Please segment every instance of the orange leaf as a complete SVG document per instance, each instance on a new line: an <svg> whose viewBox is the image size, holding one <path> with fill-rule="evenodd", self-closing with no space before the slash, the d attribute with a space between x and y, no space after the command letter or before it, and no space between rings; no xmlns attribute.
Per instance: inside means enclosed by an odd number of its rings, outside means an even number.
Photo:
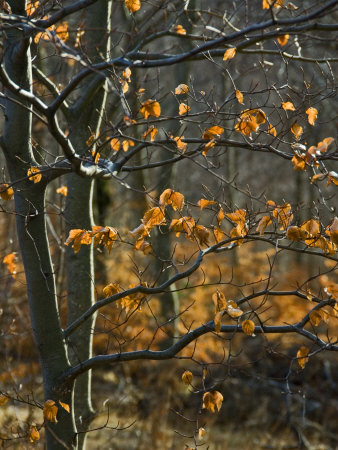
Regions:
<svg viewBox="0 0 338 450"><path fill-rule="evenodd" d="M206 430L202 427L201 426L198 430L198 438L201 440L206 433Z"/></svg>
<svg viewBox="0 0 338 450"><path fill-rule="evenodd" d="M111 283L109 284L103 288L103 294L105 297L106 298L116 294L117 293L121 292L121 290L120 286L116 283Z"/></svg>
<svg viewBox="0 0 338 450"><path fill-rule="evenodd" d="M278 36L277 40L280 45L282 46L286 45L290 37L289 33L284 35Z"/></svg>
<svg viewBox="0 0 338 450"><path fill-rule="evenodd" d="M219 226L220 226L221 222L224 220L225 216L224 210L220 207L220 208L217 214L216 218Z"/></svg>
<svg viewBox="0 0 338 450"><path fill-rule="evenodd" d="M310 312L309 316L311 324L315 326L318 326L320 322L321 322L323 318L322 316L322 312L318 310L315 310Z"/></svg>
<svg viewBox="0 0 338 450"><path fill-rule="evenodd" d="M227 307L227 302L223 293L218 290L216 290L216 291L212 296L213 302L214 300L216 311L215 309L216 314L217 312L225 310Z"/></svg>
<svg viewBox="0 0 338 450"><path fill-rule="evenodd" d="M189 87L185 84L179 84L175 89L175 94L178 95L184 94L188 92L189 92Z"/></svg>
<svg viewBox="0 0 338 450"><path fill-rule="evenodd" d="M57 193L66 197L68 194L68 187L66 186L62 186L56 189L56 193Z"/></svg>
<svg viewBox="0 0 338 450"><path fill-rule="evenodd" d="M58 410L58 408L53 400L47 400L44 404L43 410L43 414L46 419L51 422L57 423L57 418L56 418Z"/></svg>
<svg viewBox="0 0 338 450"><path fill-rule="evenodd" d="M68 22L62 22L57 26L55 31L60 40L61 40L64 42L66 42L67 41L69 37L68 26Z"/></svg>
<svg viewBox="0 0 338 450"><path fill-rule="evenodd" d="M202 155L205 156L206 156L208 152L210 149L211 148L215 146L215 142L213 139L211 140L207 143L206 143L202 152Z"/></svg>
<svg viewBox="0 0 338 450"><path fill-rule="evenodd" d="M292 226L288 228L287 231L286 235L288 239L296 242L300 241L302 238L302 234L300 230L297 226Z"/></svg>
<svg viewBox="0 0 338 450"><path fill-rule="evenodd" d="M127 8L130 12L135 12L139 10L141 8L141 4L140 0L125 0L125 4Z"/></svg>
<svg viewBox="0 0 338 450"><path fill-rule="evenodd" d="M270 225L272 222L271 218L268 216L263 216L260 221L256 229L256 231L260 233L261 236L265 235L264 234L264 232L268 225Z"/></svg>
<svg viewBox="0 0 338 450"><path fill-rule="evenodd" d="M214 137L218 137L224 132L224 128L219 126L214 126L210 128L209 128L204 131L202 135L202 139L213 139Z"/></svg>
<svg viewBox="0 0 338 450"><path fill-rule="evenodd" d="M39 183L41 180L42 179L42 175L40 171L41 170L36 167L32 167L27 171L27 175L30 181L32 181L35 183Z"/></svg>
<svg viewBox="0 0 338 450"><path fill-rule="evenodd" d="M7 265L7 268L14 279L16 274L16 269L17 267L15 263L16 258L16 254L14 253L10 253L3 258L3 263Z"/></svg>
<svg viewBox="0 0 338 450"><path fill-rule="evenodd" d="M163 209L159 207L154 207L145 212L142 222L147 229L150 230L156 226L158 225L165 224L166 222Z"/></svg>
<svg viewBox="0 0 338 450"><path fill-rule="evenodd" d="M182 377L181 377L184 384L190 385L193 379L193 375L192 372L188 371L185 371L182 375Z"/></svg>
<svg viewBox="0 0 338 450"><path fill-rule="evenodd" d="M64 403L59 400L59 403L62 408L69 413L70 413L70 408L68 404Z"/></svg>
<svg viewBox="0 0 338 450"><path fill-rule="evenodd" d="M136 241L134 246L135 250L139 250L143 252L146 255L152 252L152 248L150 243L144 239L142 238Z"/></svg>
<svg viewBox="0 0 338 450"><path fill-rule="evenodd" d="M251 320L246 320L242 322L242 328L244 333L251 336L255 336L254 333L255 329L255 325L253 321Z"/></svg>
<svg viewBox="0 0 338 450"><path fill-rule="evenodd" d="M147 100L141 103L140 113L142 114L145 119L152 115L152 116L159 117L161 113L161 109L160 105L157 101L150 99Z"/></svg>
<svg viewBox="0 0 338 450"><path fill-rule="evenodd" d="M213 204L216 204L216 202L214 201L204 199L200 199L197 204L197 205L200 206L201 211L202 210L206 207Z"/></svg>
<svg viewBox="0 0 338 450"><path fill-rule="evenodd" d="M308 362L309 358L308 359L309 349L305 346L301 346L297 352L298 363L302 369L304 369L307 362Z"/></svg>
<svg viewBox="0 0 338 450"><path fill-rule="evenodd" d="M292 102L288 101L287 102L283 102L281 105L284 110L296 111L295 110L295 108Z"/></svg>
<svg viewBox="0 0 338 450"><path fill-rule="evenodd" d="M270 135L277 136L277 131L275 127L273 125L269 124L268 127L268 132Z"/></svg>
<svg viewBox="0 0 338 450"><path fill-rule="evenodd" d="M244 99L242 92L240 90L236 89L235 94L236 97L239 103L242 104L245 102L243 101Z"/></svg>
<svg viewBox="0 0 338 450"><path fill-rule="evenodd" d="M153 126L151 126L143 135L144 140L149 134L150 136L150 141L153 142L158 132L158 129Z"/></svg>
<svg viewBox="0 0 338 450"><path fill-rule="evenodd" d="M212 392L208 392L204 393L203 398L203 407L211 412L215 412L215 406L219 412L219 409L220 411L222 405L223 399L223 397L221 393L217 391L210 391Z"/></svg>
<svg viewBox="0 0 338 450"><path fill-rule="evenodd" d="M177 34L184 35L186 35L186 31L183 26L178 24L178 25L175 26L175 30Z"/></svg>
<svg viewBox="0 0 338 450"><path fill-rule="evenodd" d="M298 124L296 120L291 127L291 131L294 135L297 140L298 140L300 136L301 136L303 132L303 128L299 125Z"/></svg>
<svg viewBox="0 0 338 450"><path fill-rule="evenodd" d="M187 147L187 143L185 143L181 140L184 139L184 136L178 137L178 136L174 138L174 140L176 143L177 148L184 153L186 151Z"/></svg>
<svg viewBox="0 0 338 450"><path fill-rule="evenodd" d="M14 194L14 191L12 187L9 187L9 184L5 183L1 183L3 184L0 184L0 197L4 200L10 200Z"/></svg>
<svg viewBox="0 0 338 450"><path fill-rule="evenodd" d="M273 211L273 216L277 219L281 226L280 229L283 230L288 228L293 218L292 209L291 211L291 206L288 202L284 204L276 207Z"/></svg>
<svg viewBox="0 0 338 450"><path fill-rule="evenodd" d="M179 106L179 115L183 115L188 113L191 109L189 106L184 103L180 103Z"/></svg>
<svg viewBox="0 0 338 450"><path fill-rule="evenodd" d="M120 142L117 138L113 138L110 142L110 144L111 148L115 151L118 151L120 148Z"/></svg>
<svg viewBox="0 0 338 450"><path fill-rule="evenodd" d="M9 399L10 398L6 395L2 394L0 394L0 406L2 406L6 405Z"/></svg>
<svg viewBox="0 0 338 450"><path fill-rule="evenodd" d="M310 125L314 126L315 122L317 118L318 112L316 108L312 107L311 107L306 110L306 114L308 115L308 121Z"/></svg>
<svg viewBox="0 0 338 450"><path fill-rule="evenodd" d="M31 443L35 443L33 442L40 440L40 434L36 427L35 426L31 426L30 428L29 435L29 439Z"/></svg>
<svg viewBox="0 0 338 450"><path fill-rule="evenodd" d="M184 197L181 193L173 191L172 189L166 189L161 195L159 201L160 205L162 206L171 205L174 210L182 210L182 209L184 205Z"/></svg>
<svg viewBox="0 0 338 450"><path fill-rule="evenodd" d="M306 156L305 154L301 155L300 156L297 152L293 157L291 161L294 167L293 167L295 171L305 170L306 168L306 162L305 160Z"/></svg>
<svg viewBox="0 0 338 450"><path fill-rule="evenodd" d="M223 58L224 62L226 60L233 59L235 57L236 53L236 48L230 48L226 50L224 54Z"/></svg>
<svg viewBox="0 0 338 450"><path fill-rule="evenodd" d="M209 245L208 240L210 234L209 230L205 227L201 225L196 225L194 229L194 233L197 238L199 241L200 245L204 245L204 244L208 246Z"/></svg>

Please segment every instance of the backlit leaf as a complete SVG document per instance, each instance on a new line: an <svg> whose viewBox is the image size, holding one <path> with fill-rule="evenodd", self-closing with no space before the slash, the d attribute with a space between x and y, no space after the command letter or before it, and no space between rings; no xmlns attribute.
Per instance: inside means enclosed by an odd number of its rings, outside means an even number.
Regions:
<svg viewBox="0 0 338 450"><path fill-rule="evenodd" d="M264 234L264 232L268 225L270 225L272 222L271 218L268 216L263 216L260 221L256 229L256 231L260 233L261 236L265 235Z"/></svg>
<svg viewBox="0 0 338 450"><path fill-rule="evenodd" d="M277 135L277 131L276 129L273 125L269 124L268 127L268 132L269 134L274 136L276 137Z"/></svg>
<svg viewBox="0 0 338 450"><path fill-rule="evenodd" d="M227 302L224 295L221 291L217 290L216 291L212 296L212 298L215 304L215 310L216 314L217 312L225 310L227 307Z"/></svg>
<svg viewBox="0 0 338 450"><path fill-rule="evenodd" d="M300 136L301 136L303 132L303 128L299 125L298 124L296 120L291 127L291 131L294 135L297 140L298 140Z"/></svg>
<svg viewBox="0 0 338 450"><path fill-rule="evenodd" d="M14 193L14 191L12 187L11 186L10 188L8 183L4 183L0 184L0 197L4 200L9 200L13 197Z"/></svg>
<svg viewBox="0 0 338 450"><path fill-rule="evenodd" d="M175 26L175 30L177 34L184 35L186 35L186 31L182 25L179 24Z"/></svg>
<svg viewBox="0 0 338 450"><path fill-rule="evenodd" d="M248 319L248 320L243 321L241 325L244 333L251 336L255 336L254 333L255 329L255 325L253 321Z"/></svg>
<svg viewBox="0 0 338 450"><path fill-rule="evenodd" d="M56 189L56 193L57 193L66 197L68 194L68 187L63 185L63 186L60 187Z"/></svg>
<svg viewBox="0 0 338 450"><path fill-rule="evenodd" d="M221 222L224 220L225 216L224 210L220 207L220 208L217 214L216 218L219 226L220 226Z"/></svg>
<svg viewBox="0 0 338 450"><path fill-rule="evenodd" d="M278 221L281 226L280 229L282 230L286 230L289 226L293 218L293 216L291 206L288 202L284 204L276 207L273 211L273 215Z"/></svg>
<svg viewBox="0 0 338 450"><path fill-rule="evenodd" d="M121 290L120 286L116 283L111 283L109 284L103 288L103 294L105 297L106 298L116 294L117 293L121 292Z"/></svg>
<svg viewBox="0 0 338 450"><path fill-rule="evenodd" d="M182 377L181 377L184 384L190 385L193 379L193 375L192 372L188 371L185 371L182 375Z"/></svg>
<svg viewBox="0 0 338 450"><path fill-rule="evenodd" d="M302 235L300 229L296 226L292 226L288 228L287 231L286 235L288 239L296 242L301 240L302 239Z"/></svg>
<svg viewBox="0 0 338 450"><path fill-rule="evenodd" d="M311 311L309 315L310 321L313 326L318 326L322 320L322 312L319 310L313 310L315 311Z"/></svg>
<svg viewBox="0 0 338 450"><path fill-rule="evenodd" d="M240 90L236 89L235 94L235 95L237 99L240 104L243 104L244 100L244 98L242 92Z"/></svg>
<svg viewBox="0 0 338 450"><path fill-rule="evenodd" d="M202 210L206 207L212 205L217 203L214 201L204 199L200 199L197 204L197 205L200 206L201 211Z"/></svg>
<svg viewBox="0 0 338 450"><path fill-rule="evenodd" d="M202 427L201 426L198 430L198 438L201 440L206 433L206 430Z"/></svg>
<svg viewBox="0 0 338 450"><path fill-rule="evenodd" d="M16 269L17 267L15 262L16 258L16 254L14 253L10 253L3 258L3 263L6 264L8 270L12 276L14 279L16 274Z"/></svg>
<svg viewBox="0 0 338 450"><path fill-rule="evenodd" d="M130 12L134 12L138 11L141 7L141 1L139 0L125 0L125 4L127 8Z"/></svg>
<svg viewBox="0 0 338 450"><path fill-rule="evenodd" d="M120 142L117 138L113 138L110 142L110 145L113 150L117 152L120 148Z"/></svg>
<svg viewBox="0 0 338 450"><path fill-rule="evenodd" d="M305 346L301 346L297 352L297 359L299 366L303 369L304 369L307 362L308 362L309 358L308 359L309 349Z"/></svg>
<svg viewBox="0 0 338 450"><path fill-rule="evenodd" d="M214 137L218 137L224 132L224 128L219 126L214 126L205 130L202 135L202 139L213 139Z"/></svg>
<svg viewBox="0 0 338 450"><path fill-rule="evenodd" d="M58 408L53 400L48 400L44 403L43 412L43 416L50 422L58 423L57 422L57 418L56 418L58 410Z"/></svg>
<svg viewBox="0 0 338 450"><path fill-rule="evenodd" d="M64 403L59 400L59 403L62 408L67 412L70 413L70 408L68 404Z"/></svg>
<svg viewBox="0 0 338 450"><path fill-rule="evenodd" d="M196 225L194 229L194 234L197 238L199 242L200 245L209 245L208 239L210 234L209 230L205 227L201 225Z"/></svg>
<svg viewBox="0 0 338 450"><path fill-rule="evenodd" d="M189 92L189 87L185 84L179 84L175 89L175 94L178 95L184 94L188 92Z"/></svg>
<svg viewBox="0 0 338 450"><path fill-rule="evenodd" d="M179 137L177 136L178 137L174 137L174 139L176 143L177 148L183 153L186 151L187 147L187 143L185 143L181 140L184 139L184 136Z"/></svg>
<svg viewBox="0 0 338 450"><path fill-rule="evenodd" d="M188 113L191 109L188 105L184 103L180 103L179 106L179 115L183 115Z"/></svg>
<svg viewBox="0 0 338 450"><path fill-rule="evenodd" d="M30 428L29 435L29 439L31 443L35 443L33 442L40 440L40 434L36 427L35 426L31 426Z"/></svg>
<svg viewBox="0 0 338 450"><path fill-rule="evenodd" d="M280 45L282 46L286 45L290 37L289 33L284 35L278 36L277 40Z"/></svg>
<svg viewBox="0 0 338 450"><path fill-rule="evenodd" d="M224 54L223 58L224 62L226 60L233 59L235 57L236 53L236 48L230 48L226 50Z"/></svg>
<svg viewBox="0 0 338 450"><path fill-rule="evenodd" d="M236 307L231 306L230 302L228 302L227 310L226 310L230 317L234 318L235 319L240 317L243 313L244 312L240 309Z"/></svg>
<svg viewBox="0 0 338 450"><path fill-rule="evenodd" d="M284 110L296 111L295 110L295 108L292 102L288 101L287 102L283 102L281 105Z"/></svg>
<svg viewBox="0 0 338 450"><path fill-rule="evenodd" d="M60 40L61 40L64 42L66 42L67 41L69 37L68 26L68 22L62 22L57 26L55 31Z"/></svg>
<svg viewBox="0 0 338 450"><path fill-rule="evenodd" d="M221 393L217 391L210 391L212 392L208 392L204 393L203 398L203 408L204 408L211 412L215 412L215 406L218 412L221 408L223 400L223 397Z"/></svg>
<svg viewBox="0 0 338 450"><path fill-rule="evenodd" d="M174 210L182 210L182 209L184 205L184 197L181 193L174 191L171 189L166 189L161 195L159 201L160 205L162 206L171 205Z"/></svg>
<svg viewBox="0 0 338 450"><path fill-rule="evenodd" d="M147 100L141 103L140 113L142 114L145 119L146 119L150 116L152 116L159 117L161 113L161 109L160 105L157 101L150 99Z"/></svg>
<svg viewBox="0 0 338 450"><path fill-rule="evenodd" d="M153 126L151 126L143 135L144 140L149 134L150 136L150 141L153 142L158 132L158 129Z"/></svg>
<svg viewBox="0 0 338 450"><path fill-rule="evenodd" d="M306 155L304 154L301 155L297 153L292 157L291 161L293 165L294 170L298 171L307 169L306 168Z"/></svg>
<svg viewBox="0 0 338 450"><path fill-rule="evenodd" d="M42 179L42 175L40 171L41 170L36 167L32 167L27 171L27 175L30 181L32 181L35 183L39 183L41 180Z"/></svg>
<svg viewBox="0 0 338 450"><path fill-rule="evenodd" d="M317 118L318 112L316 108L312 107L311 107L306 110L306 114L308 115L308 121L310 125L314 126L315 122Z"/></svg>
<svg viewBox="0 0 338 450"><path fill-rule="evenodd" d="M142 222L147 229L151 229L158 225L165 224L166 222L164 212L162 208L158 207L154 207L145 212Z"/></svg>

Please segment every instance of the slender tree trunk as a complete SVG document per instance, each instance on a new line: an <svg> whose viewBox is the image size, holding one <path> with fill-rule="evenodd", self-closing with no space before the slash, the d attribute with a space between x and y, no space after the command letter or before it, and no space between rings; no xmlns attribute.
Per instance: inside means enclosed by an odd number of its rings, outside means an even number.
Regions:
<svg viewBox="0 0 338 450"><path fill-rule="evenodd" d="M76 255L71 248L67 249L66 258L68 294L68 323L72 322L95 302L94 283L94 268L93 247L84 245ZM90 85L93 79L86 82L81 91L86 98L79 109L76 102L73 109L70 113L70 125L71 129L70 138L74 147L81 153L81 149L86 148L86 142L91 133L98 134L106 101L105 83L103 78L98 83L96 89L91 90ZM94 181L80 178L77 174L70 174L68 178L68 192L65 217L67 233L72 228L90 229L94 223L93 216L93 195ZM111 2L101 0L87 10L85 47L87 56L92 63L107 57L110 45L109 33L111 8ZM91 398L91 370L77 378L75 383L74 404L78 430L83 432L87 427L94 414ZM72 334L68 341L69 354L72 364L76 364L87 359L92 356L92 333L96 316L93 317ZM79 448L85 448L85 432L79 436Z"/></svg>
<svg viewBox="0 0 338 450"><path fill-rule="evenodd" d="M51 261L45 221L45 185L43 181L35 185L26 178L27 170L35 163L31 146L31 131L32 119L31 108L9 92L6 93L7 98L4 102L5 114L5 123L2 143L11 180L24 180L15 185L15 206L19 243L26 275L27 290L33 333L42 368L45 400L49 399L69 404L72 411L72 386L60 387L58 378L69 366L66 346L62 335L57 302L53 267ZM31 90L31 65L30 42L23 39L20 30L12 28L6 31L5 67L11 79L26 90ZM76 448L76 432L73 413L69 414L60 407L57 424L48 423L46 429L48 450L70 448ZM10 1L13 14L25 15L25 0ZM18 133L18 124L20 124L20 133Z"/></svg>

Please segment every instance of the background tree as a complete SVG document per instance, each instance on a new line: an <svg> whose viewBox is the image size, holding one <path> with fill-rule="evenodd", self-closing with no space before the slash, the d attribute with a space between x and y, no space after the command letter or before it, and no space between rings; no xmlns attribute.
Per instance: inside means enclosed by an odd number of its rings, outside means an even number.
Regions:
<svg viewBox="0 0 338 450"><path fill-rule="evenodd" d="M284 382L288 383L296 366L303 370L309 359L321 352L338 349L334 328L337 318L336 252L338 241L338 220L334 215L334 195L338 179L334 165L337 160L334 139L334 109L330 106L334 93L334 38L337 1L290 3L275 1L239 2L224 9L223 2L158 1L154 2L93 0L29 2L14 0L1 3L1 26L4 42L0 76L4 89L1 98L4 121L1 144L6 162L0 191L5 228L15 215L20 256L15 263L15 248L4 247L2 259L12 277L22 260L32 329L43 378L43 400L4 388L0 398L3 405L10 399L43 409L44 420L35 425L27 419L26 429L17 435L35 441L44 428L48 448L83 448L95 414L92 404L91 370L118 368L127 361L184 359L182 380L200 397L190 444L195 447L204 434L198 413L220 410L223 398L218 385L230 374L236 346L246 336L263 335L256 345L274 351L268 335L298 335ZM113 200L105 215L107 222L94 225L93 180L99 180ZM142 198L136 208L142 222L129 225L124 219L134 217L127 202ZM307 268L288 270L295 260L291 255L304 255ZM94 271L94 258L105 270L104 278ZM173 307L173 292L181 298L179 311ZM221 376L209 365L214 358L222 369ZM193 364L200 381L193 379ZM55 190L66 199L56 199Z"/></svg>

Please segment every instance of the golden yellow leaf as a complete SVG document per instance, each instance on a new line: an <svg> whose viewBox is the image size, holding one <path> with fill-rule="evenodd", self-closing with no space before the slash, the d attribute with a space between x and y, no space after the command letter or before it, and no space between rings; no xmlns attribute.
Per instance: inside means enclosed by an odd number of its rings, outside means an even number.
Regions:
<svg viewBox="0 0 338 450"><path fill-rule="evenodd" d="M177 34L184 35L186 35L186 31L182 25L179 24L175 26L175 30Z"/></svg>
<svg viewBox="0 0 338 450"><path fill-rule="evenodd" d="M206 156L208 152L210 149L211 148L215 146L215 142L213 139L211 140L205 144L204 148L201 155Z"/></svg>
<svg viewBox="0 0 338 450"><path fill-rule="evenodd" d="M86 142L87 146L89 146L90 147L94 141L95 139L95 135L93 132L89 137Z"/></svg>
<svg viewBox="0 0 338 450"><path fill-rule="evenodd" d="M316 108L312 107L311 107L306 110L306 114L308 115L308 121L310 125L314 126L315 122L317 118L318 112Z"/></svg>
<svg viewBox="0 0 338 450"><path fill-rule="evenodd" d="M60 187L56 189L56 193L57 193L66 197L68 194L68 187L63 185L63 186Z"/></svg>
<svg viewBox="0 0 338 450"><path fill-rule="evenodd" d="M288 228L287 231L286 235L288 239L296 242L301 240L302 239L302 235L300 229L296 226L292 226Z"/></svg>
<svg viewBox="0 0 338 450"><path fill-rule="evenodd" d="M266 114L260 109L255 109L257 110L253 110L252 113L255 114L256 118L256 121L258 125L265 123L266 119Z"/></svg>
<svg viewBox="0 0 338 450"><path fill-rule="evenodd" d="M162 206L171 205L174 210L182 210L182 209L184 205L184 197L181 193L174 191L171 189L166 189L161 195L159 200L159 204Z"/></svg>
<svg viewBox="0 0 338 450"><path fill-rule="evenodd" d="M209 230L205 227L201 225L196 225L194 229L194 234L197 238L199 242L200 245L209 245L208 239L210 234Z"/></svg>
<svg viewBox="0 0 338 450"><path fill-rule="evenodd" d="M201 426L198 430L198 438L201 440L204 436L206 434L206 430L202 427Z"/></svg>
<svg viewBox="0 0 338 450"><path fill-rule="evenodd" d="M69 235L65 243L67 246L71 243L73 243L72 247L75 253L79 252L81 245L90 245L92 241L92 237L91 233L85 230L81 229L74 229L70 230Z"/></svg>
<svg viewBox="0 0 338 450"><path fill-rule="evenodd" d="M111 283L109 284L103 288L103 294L105 297L106 298L116 294L117 293L121 292L121 290L120 286L116 283Z"/></svg>
<svg viewBox="0 0 338 450"><path fill-rule="evenodd" d="M113 150L117 152L120 148L120 142L117 138L113 138L110 142L110 145Z"/></svg>
<svg viewBox="0 0 338 450"><path fill-rule="evenodd" d="M218 227L215 227L213 230L214 237L216 242L217 243L222 242L220 241L224 240L225 233Z"/></svg>
<svg viewBox="0 0 338 450"><path fill-rule="evenodd" d="M212 205L217 203L214 201L204 199L200 199L197 204L197 205L200 206L201 211L202 210L206 207Z"/></svg>
<svg viewBox="0 0 338 450"><path fill-rule="evenodd" d="M294 135L297 140L298 140L300 136L301 136L303 132L303 128L299 125L298 124L296 120L291 127L291 131Z"/></svg>
<svg viewBox="0 0 338 450"><path fill-rule="evenodd" d="M150 230L156 226L161 225L166 223L164 212L162 208L158 207L154 207L145 212L142 222L147 229Z"/></svg>
<svg viewBox="0 0 338 450"><path fill-rule="evenodd" d="M14 193L14 191L12 187L10 187L8 183L3 183L1 184L0 185L0 197L4 200L9 200L13 197Z"/></svg>
<svg viewBox="0 0 338 450"><path fill-rule="evenodd" d="M59 400L59 403L62 408L67 412L70 413L70 408L68 404L64 403Z"/></svg>
<svg viewBox="0 0 338 450"><path fill-rule="evenodd" d="M193 375L192 372L188 371L185 371L182 375L182 377L181 377L184 384L190 385L193 379Z"/></svg>
<svg viewBox="0 0 338 450"><path fill-rule="evenodd" d="M96 226L92 226L92 231L88 232L94 239L94 246L96 246L100 244L103 244L107 249L109 254L114 243L118 237L118 233L116 229L112 227L106 226L107 227Z"/></svg>
<svg viewBox="0 0 338 450"><path fill-rule="evenodd" d="M134 238L138 238L139 239L141 237L148 236L150 235L149 230L145 227L143 223L131 231L129 232Z"/></svg>
<svg viewBox="0 0 338 450"><path fill-rule="evenodd" d="M180 103L179 106L179 115L183 115L188 113L191 109L188 105L184 103Z"/></svg>
<svg viewBox="0 0 338 450"><path fill-rule="evenodd" d="M127 93L129 89L129 85L127 80L123 80L121 79L120 81L123 94Z"/></svg>
<svg viewBox="0 0 338 450"><path fill-rule="evenodd" d="M143 134L143 138L145 139L149 134L150 136L150 141L153 142L158 132L158 129L153 126L150 126L147 131Z"/></svg>
<svg viewBox="0 0 338 450"><path fill-rule="evenodd" d="M304 369L307 362L308 362L309 358L308 359L309 349L305 346L301 346L297 352L297 359L299 366L303 369Z"/></svg>
<svg viewBox="0 0 338 450"><path fill-rule="evenodd" d="M202 139L213 139L214 137L218 137L224 132L224 128L219 126L214 126L205 130L202 135Z"/></svg>
<svg viewBox="0 0 338 450"><path fill-rule="evenodd" d="M141 103L140 113L142 114L145 119L146 119L150 116L152 116L159 117L161 113L161 109L160 105L157 101L150 99L147 100Z"/></svg>
<svg viewBox="0 0 338 450"><path fill-rule="evenodd" d="M67 41L69 37L68 26L68 22L62 22L57 26L55 31L60 40L61 40L64 42L66 42Z"/></svg>
<svg viewBox="0 0 338 450"><path fill-rule="evenodd" d="M170 224L169 229L175 231L177 238L180 234L180 232L184 231L187 235L187 236L190 240L194 241L192 234L194 229L196 225L195 221L192 217L186 216L185 216L178 219L173 219Z"/></svg>
<svg viewBox="0 0 338 450"><path fill-rule="evenodd" d="M35 183L39 183L41 180L42 179L42 175L40 171L41 170L36 167L32 167L27 171L27 175L30 181L32 181Z"/></svg>
<svg viewBox="0 0 338 450"><path fill-rule="evenodd" d="M266 203L266 207L269 208L275 208L277 206L275 202L271 200L268 200Z"/></svg>
<svg viewBox="0 0 338 450"><path fill-rule="evenodd" d="M289 33L284 35L278 36L277 40L280 45L282 46L286 45L290 37Z"/></svg>
<svg viewBox="0 0 338 450"><path fill-rule="evenodd" d="M224 62L226 60L233 59L235 57L236 53L236 48L230 48L226 50L224 54L223 58Z"/></svg>
<svg viewBox="0 0 338 450"><path fill-rule="evenodd" d="M281 105L284 110L296 111L295 110L295 108L292 102L288 101L287 102L283 102Z"/></svg>
<svg viewBox="0 0 338 450"><path fill-rule="evenodd" d="M236 307L231 306L230 302L228 302L227 310L226 310L230 317L235 319L240 317L241 315L242 317L243 312L242 310Z"/></svg>
<svg viewBox="0 0 338 450"><path fill-rule="evenodd" d="M269 124L268 127L268 132L269 134L274 136L276 137L277 135L277 131L276 129L273 125Z"/></svg>
<svg viewBox="0 0 338 450"><path fill-rule="evenodd" d="M278 8L282 7L284 3L284 0L263 0L262 4L262 8L264 9L268 9L273 6L273 7Z"/></svg>
<svg viewBox="0 0 338 450"><path fill-rule="evenodd" d="M268 216L263 216L260 221L256 229L256 231L260 233L261 236L265 235L264 234L265 229L269 226L272 222L271 218Z"/></svg>
<svg viewBox="0 0 338 450"><path fill-rule="evenodd" d="M242 209L238 209L240 210L237 210L233 213L229 213L225 215L233 222L237 224L241 224L245 223L246 217L246 211Z"/></svg>
<svg viewBox="0 0 338 450"><path fill-rule="evenodd" d="M175 94L178 95L184 94L188 92L189 92L189 87L185 84L179 84L175 89Z"/></svg>
<svg viewBox="0 0 338 450"><path fill-rule="evenodd" d="M236 131L241 133L245 135L246 136L250 136L252 132L254 132L258 131L259 125L255 116L256 115L244 113L242 113L240 118L238 122L236 123L235 128Z"/></svg>
<svg viewBox="0 0 338 450"><path fill-rule="evenodd" d="M58 423L57 422L57 418L56 418L58 410L58 408L53 400L48 400L44 403L43 412L43 416L50 422Z"/></svg>
<svg viewBox="0 0 338 450"><path fill-rule="evenodd" d="M141 7L141 1L139 0L125 0L125 4L127 8L130 12L134 12L138 11Z"/></svg>
<svg viewBox="0 0 338 450"><path fill-rule="evenodd" d="M294 170L298 171L307 169L306 168L306 156L305 154L301 155L297 153L296 153L291 160Z"/></svg>
<svg viewBox="0 0 338 450"><path fill-rule="evenodd" d="M183 153L186 151L187 147L187 143L185 143L181 140L184 139L184 136L180 136L179 138L178 136L173 138L176 143L177 148Z"/></svg>
<svg viewBox="0 0 338 450"><path fill-rule="evenodd" d="M6 405L9 399L8 396L4 395L5 394L0 394L0 406L2 406Z"/></svg>
<svg viewBox="0 0 338 450"><path fill-rule="evenodd" d="M124 78L129 82L131 82L131 75L132 73L130 68L128 67L124 70L123 70L122 74L123 78ZM140 89L139 90L140 92Z"/></svg>
<svg viewBox="0 0 338 450"><path fill-rule="evenodd" d="M218 290L216 290L216 291L212 296L212 298L215 304L215 313L225 310L227 307L227 302L223 293Z"/></svg>
<svg viewBox="0 0 338 450"><path fill-rule="evenodd" d="M289 226L293 218L292 209L291 211L291 206L288 202L284 204L276 207L273 211L273 216L277 219L281 226L280 229L282 230L286 230Z"/></svg>
<svg viewBox="0 0 338 450"><path fill-rule="evenodd" d="M241 91L237 89L236 88L235 95L239 103L242 104L244 103L244 97Z"/></svg>
<svg viewBox="0 0 338 450"><path fill-rule="evenodd" d="M218 311L215 315L214 319L214 323L215 331L216 333L220 333L221 329L221 319L224 314L224 311Z"/></svg>
<svg viewBox="0 0 338 450"><path fill-rule="evenodd" d="M309 315L310 321L313 326L318 326L320 322L321 322L323 317L322 316L322 312L319 310L313 310L315 311L311 311Z"/></svg>
<svg viewBox="0 0 338 450"><path fill-rule="evenodd" d="M336 245L338 245L338 218L336 217L334 217L334 218L331 222L327 227L325 233L330 236L330 241Z"/></svg>
<svg viewBox="0 0 338 450"><path fill-rule="evenodd" d="M35 1L30 0L27 2L26 9L27 16L29 16L34 13L39 6L39 0Z"/></svg>
<svg viewBox="0 0 338 450"><path fill-rule="evenodd" d="M210 391L212 392L208 392L204 393L203 398L203 408L204 408L211 412L215 412L215 406L219 412L219 409L220 411L222 405L223 399L223 397L221 393L217 391Z"/></svg>
<svg viewBox="0 0 338 450"><path fill-rule="evenodd" d="M152 253L152 247L150 243L144 239L142 237L135 242L134 247L135 250L139 250L143 252L146 255Z"/></svg>
<svg viewBox="0 0 338 450"><path fill-rule="evenodd" d="M16 269L17 267L15 263L16 258L16 254L14 253L10 253L3 258L3 263L6 264L8 270L12 276L14 279L16 274Z"/></svg>
<svg viewBox="0 0 338 450"><path fill-rule="evenodd" d="M31 443L33 443L40 440L40 434L36 427L35 426L31 426L30 428L29 435L29 439Z"/></svg>
<svg viewBox="0 0 338 450"><path fill-rule="evenodd" d="M220 207L219 211L218 212L216 217L218 224L219 227L221 223L224 220L225 216L224 210Z"/></svg>
<svg viewBox="0 0 338 450"><path fill-rule="evenodd" d="M253 321L248 319L248 320L243 321L241 325L244 333L251 336L255 336L254 332L255 330L255 325Z"/></svg>
<svg viewBox="0 0 338 450"><path fill-rule="evenodd" d="M300 227L300 229L303 233L303 237L315 237L319 235L320 233L320 225L318 220L311 219L309 220L304 222Z"/></svg>

